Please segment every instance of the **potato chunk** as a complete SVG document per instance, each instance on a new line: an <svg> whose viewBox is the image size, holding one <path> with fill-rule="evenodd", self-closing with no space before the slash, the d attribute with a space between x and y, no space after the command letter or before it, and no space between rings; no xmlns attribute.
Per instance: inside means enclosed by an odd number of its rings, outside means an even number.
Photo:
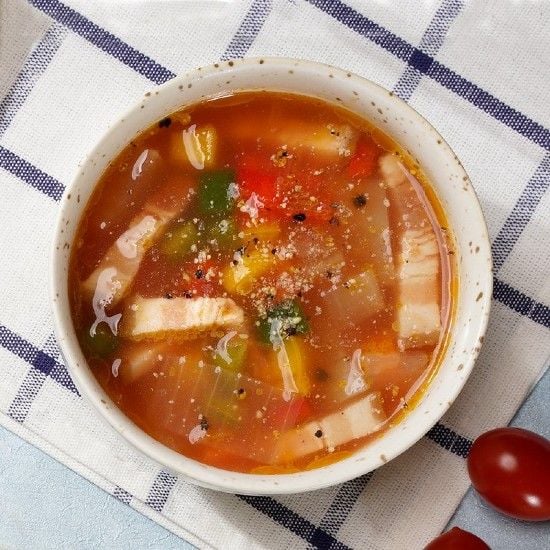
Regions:
<svg viewBox="0 0 550 550"><path fill-rule="evenodd" d="M384 306L384 298L374 270L367 266L363 271L345 281L335 289L327 293L325 300L327 315L331 321L341 324L347 321L362 322L380 311Z"/></svg>
<svg viewBox="0 0 550 550"><path fill-rule="evenodd" d="M346 124L323 123L301 118L290 118L283 123L279 120L263 122L263 124L270 124L270 131L262 137L262 143L276 151L278 147L283 147L291 153L308 154L323 162L334 161L351 156L355 150L358 138L357 130ZM241 117L230 126L231 139L238 141L256 141L257 135L254 124L245 118Z"/></svg>
<svg viewBox="0 0 550 550"><path fill-rule="evenodd" d="M189 299L185 298L144 298L138 295L129 300L122 319L120 330L123 336L137 340L144 339L161 339L166 336L174 336L180 339L189 339L213 329L224 327L233 327L241 325L244 321L244 312L231 298L217 298L201 297Z"/></svg>

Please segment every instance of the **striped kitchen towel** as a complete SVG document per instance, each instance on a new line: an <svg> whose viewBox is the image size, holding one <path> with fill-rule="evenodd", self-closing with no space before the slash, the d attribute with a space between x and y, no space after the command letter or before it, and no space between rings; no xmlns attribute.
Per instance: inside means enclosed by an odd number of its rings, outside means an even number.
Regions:
<svg viewBox="0 0 550 550"><path fill-rule="evenodd" d="M306 548L419 549L444 527L469 485L464 461L474 437L490 427L507 423L547 364L550 343L550 192L550 103L547 98L550 73L549 2L418 0L363 2L359 0L196 0L133 1L47 0L0 0L0 179L3 198L0 205L2 260L0 264L0 423L125 502L197 546L217 548ZM471 379L447 415L413 448L381 469L342 485L314 493L273 498L220 494L188 485L134 450L100 421L74 387L55 345L47 295L48 250L59 198L84 155L122 111L155 85L195 66L248 55L272 55L315 59L364 75L404 98L436 127L459 155L479 194L491 234L495 267L493 314L483 350Z"/></svg>

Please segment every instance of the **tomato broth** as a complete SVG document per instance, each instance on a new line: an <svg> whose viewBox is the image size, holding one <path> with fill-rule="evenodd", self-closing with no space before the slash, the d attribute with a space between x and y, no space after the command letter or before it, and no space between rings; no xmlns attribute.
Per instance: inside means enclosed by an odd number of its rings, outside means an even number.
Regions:
<svg viewBox="0 0 550 550"><path fill-rule="evenodd" d="M415 402L437 367L449 325L453 282L448 230L442 209L417 163L371 123L337 106L306 96L259 91L212 99L175 112L134 138L110 165L99 182L80 221L70 263L69 283L72 315L81 348L97 380L122 411L149 435L176 451L204 463L229 470L257 473L292 472L320 466L346 457L398 421Z"/></svg>

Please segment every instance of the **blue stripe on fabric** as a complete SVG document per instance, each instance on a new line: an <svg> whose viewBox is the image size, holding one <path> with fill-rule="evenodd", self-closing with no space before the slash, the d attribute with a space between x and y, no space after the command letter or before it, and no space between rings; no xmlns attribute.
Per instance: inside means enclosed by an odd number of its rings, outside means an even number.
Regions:
<svg viewBox="0 0 550 550"><path fill-rule="evenodd" d="M352 30L391 53L402 61L407 62L413 54L415 50L413 46L403 39L371 20L356 11L339 0L308 0L310 3L335 19Z"/></svg>
<svg viewBox="0 0 550 550"><path fill-rule="evenodd" d="M45 173L27 161L0 145L0 168L3 168L25 182L43 193L54 200L59 201L64 190L64 186L59 181Z"/></svg>
<svg viewBox="0 0 550 550"><path fill-rule="evenodd" d="M167 501L169 495L177 480L177 477L166 471L162 470L156 476L150 489L147 497L145 503L157 512L162 512L163 509Z"/></svg>
<svg viewBox="0 0 550 550"><path fill-rule="evenodd" d="M550 130L529 118L490 94L484 90L435 60L432 60L425 74L446 88L469 102L502 123L550 152Z"/></svg>
<svg viewBox="0 0 550 550"><path fill-rule="evenodd" d="M118 486L116 486L112 494L116 498L122 502L126 504L130 504L132 500L133 496L130 493Z"/></svg>
<svg viewBox="0 0 550 550"><path fill-rule="evenodd" d="M67 32L65 28L54 22L46 32L26 60L16 79L7 93L0 103L0 136L4 133L10 124L18 110L25 101L34 86L53 58L64 38Z"/></svg>
<svg viewBox="0 0 550 550"><path fill-rule="evenodd" d="M544 148L550 151L550 130L537 123L517 110L507 105L484 90L435 60L433 57L410 44L345 4L340 0L307 0L312 4L344 25L383 48L421 73L426 75L444 87L523 136Z"/></svg>
<svg viewBox="0 0 550 550"><path fill-rule="evenodd" d="M465 458L467 457L473 443L471 440L460 435L456 432L438 422L430 429L426 435L426 437L445 449L460 457Z"/></svg>
<svg viewBox="0 0 550 550"><path fill-rule="evenodd" d="M371 472L358 478L353 479L343 484L339 489L332 502L323 517L319 525L319 530L330 533L335 536L349 515L374 473L375 472Z"/></svg>
<svg viewBox="0 0 550 550"><path fill-rule="evenodd" d="M25 377L18 389L17 393L10 404L7 412L8 416L17 422L23 423L27 417L32 404L42 387L47 377L48 376L36 368L31 368Z"/></svg>
<svg viewBox="0 0 550 550"><path fill-rule="evenodd" d="M32 344L3 325L0 325L0 346L22 359L43 375L48 376L60 385L75 394L79 395L78 391L68 373L66 367L53 357L36 347Z"/></svg>
<svg viewBox="0 0 550 550"><path fill-rule="evenodd" d="M272 0L253 0L251 5L235 34L221 57L221 61L244 57L248 52L250 48L260 31L272 8Z"/></svg>
<svg viewBox="0 0 550 550"><path fill-rule="evenodd" d="M498 272L504 263L527 225L545 193L550 186L550 154L547 154L527 184L499 232L493 242L492 247L493 263L495 273Z"/></svg>
<svg viewBox="0 0 550 550"><path fill-rule="evenodd" d="M314 547L319 549L344 550L348 548L329 533L317 527L312 523L271 497L260 497L241 495L236 495L242 500L248 504L269 517L279 524L301 537Z"/></svg>
<svg viewBox="0 0 550 550"><path fill-rule="evenodd" d="M171 71L109 32L105 30L76 11L57 0L28 0L32 5L108 54L112 56L156 84L161 84L173 78L176 74Z"/></svg>
<svg viewBox="0 0 550 550"><path fill-rule="evenodd" d="M460 12L464 4L462 0L443 0L422 37L419 46L420 49L433 57L437 54L443 43L449 29L452 23L456 18ZM408 101L416 89L421 80L422 74L419 70L408 65L396 84L393 91L403 100Z"/></svg>
<svg viewBox="0 0 550 550"><path fill-rule="evenodd" d="M550 328L550 307L535 301L520 291L512 287L506 283L495 277L494 279L493 296L494 298L516 312L547 328Z"/></svg>

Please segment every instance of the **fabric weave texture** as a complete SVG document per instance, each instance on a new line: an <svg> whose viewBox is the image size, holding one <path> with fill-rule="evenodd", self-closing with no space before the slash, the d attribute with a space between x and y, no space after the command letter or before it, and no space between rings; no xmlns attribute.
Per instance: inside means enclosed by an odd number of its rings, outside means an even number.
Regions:
<svg viewBox="0 0 550 550"><path fill-rule="evenodd" d="M429 1L291 0L177 1L0 0L0 179L3 198L0 204L2 259L0 263L0 423L120 499L197 546L207 548L307 548L420 549L444 527L469 486L465 462L472 440L484 430L507 423L547 366L550 347L550 107L548 100L550 69L549 3L539 2L437 0ZM277 497L250 497L216 493L188 485L133 449L104 424L80 396L59 355L52 331L47 278L50 242L59 201L83 157L116 118L155 84L160 84L189 69L221 60L265 55L305 58L330 63L368 78L401 96L440 131L464 164L477 191L487 219L494 255L494 292L492 316L483 349L469 382L449 412L419 443L385 467L342 485L308 494Z"/></svg>

